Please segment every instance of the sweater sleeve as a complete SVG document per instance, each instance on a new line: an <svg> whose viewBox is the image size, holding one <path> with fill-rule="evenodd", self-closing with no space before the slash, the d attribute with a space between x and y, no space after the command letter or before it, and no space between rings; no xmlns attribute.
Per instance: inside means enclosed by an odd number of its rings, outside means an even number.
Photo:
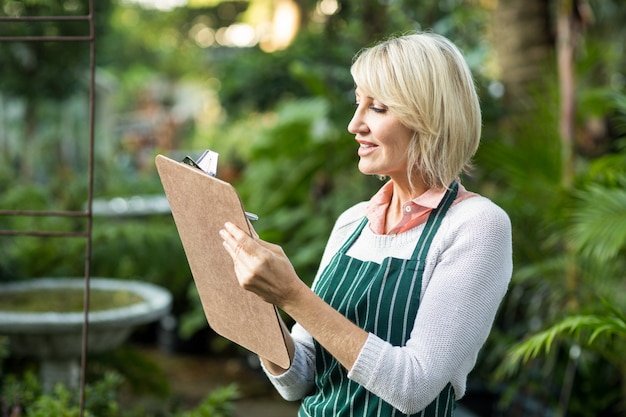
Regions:
<svg viewBox="0 0 626 417"><path fill-rule="evenodd" d="M273 375L264 367L262 362L263 369L271 382L282 397L289 401L295 401L304 397L312 390L314 382L315 356L315 349L313 340L309 333L299 325L295 324L291 333L295 343L295 354L290 368L284 373L277 376Z"/></svg>
<svg viewBox="0 0 626 417"><path fill-rule="evenodd" d="M393 346L371 333L368 338L348 376L404 413L413 414L425 408L449 383L453 384L457 400L464 395L467 375L474 366L478 352L486 340L500 303L507 289L512 270L511 227L508 216L490 201L485 210L484 198L469 199L467 204L460 204L452 208L437 235L429 253L424 276L427 281L422 287L421 302L410 337L405 346Z"/></svg>

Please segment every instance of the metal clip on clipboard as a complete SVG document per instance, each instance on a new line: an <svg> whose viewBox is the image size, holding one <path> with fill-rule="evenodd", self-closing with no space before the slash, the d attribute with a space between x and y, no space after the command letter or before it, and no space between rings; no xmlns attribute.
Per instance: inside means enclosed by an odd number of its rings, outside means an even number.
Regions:
<svg viewBox="0 0 626 417"><path fill-rule="evenodd" d="M217 166L219 154L216 152L209 150L205 150L201 156L199 157L197 161L193 160L189 155L185 157L182 162L186 164L194 167L213 177L216 177L217 171Z"/></svg>
<svg viewBox="0 0 626 417"><path fill-rule="evenodd" d="M202 154L195 162L190 156L186 156L183 160L183 163L185 163L196 168L213 177L216 177L217 171L217 167L219 155L218 153L207 149ZM244 212L248 220L258 220L258 215L250 212Z"/></svg>

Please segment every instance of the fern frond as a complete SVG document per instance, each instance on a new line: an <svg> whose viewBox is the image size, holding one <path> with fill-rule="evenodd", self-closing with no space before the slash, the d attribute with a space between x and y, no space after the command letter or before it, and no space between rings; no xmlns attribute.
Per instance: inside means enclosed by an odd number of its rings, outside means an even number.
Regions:
<svg viewBox="0 0 626 417"><path fill-rule="evenodd" d="M573 218L574 224L570 236L575 247L582 255L594 257L603 263L609 261L619 254L626 246L626 190L619 188L609 188L596 185L578 193L580 205Z"/></svg>
<svg viewBox="0 0 626 417"><path fill-rule="evenodd" d="M547 329L514 346L508 351L504 360L496 372L496 376L500 378L513 375L522 364L543 355L548 355L553 347L556 340L568 337L574 338L577 342L587 346L592 346L601 335L614 335L626 341L626 319L622 313L613 309L606 315L575 315L566 318ZM591 332L589 336L585 338L580 337L584 331Z"/></svg>

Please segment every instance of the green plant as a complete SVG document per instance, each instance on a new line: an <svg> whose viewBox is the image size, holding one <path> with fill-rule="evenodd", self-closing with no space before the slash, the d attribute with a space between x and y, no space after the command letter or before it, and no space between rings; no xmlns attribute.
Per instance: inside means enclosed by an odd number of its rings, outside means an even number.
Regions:
<svg viewBox="0 0 626 417"><path fill-rule="evenodd" d="M526 370L535 368L531 361L543 358L550 358L554 353L568 357L568 364L565 371L566 381L573 382L575 372L584 377L589 371L587 367L594 367L592 373L599 376L598 358L585 352L595 352L616 370L609 378L622 387L612 395L605 393L605 400L598 401L598 397L586 402L586 406L581 408L577 404L573 405L571 411L591 416L602 410L613 408L615 402L621 402L623 407L626 397L626 366L623 360L623 353L626 348L626 317L619 309L605 301L606 310L593 314L583 314L571 315L542 331L511 347L504 360L496 371L496 377L502 379L511 378L518 374L522 367L526 365ZM565 395L557 409L560 415L564 415L568 407L569 392L562 390L561 395Z"/></svg>
<svg viewBox="0 0 626 417"><path fill-rule="evenodd" d="M171 411L166 396L160 396L162 403L158 412L147 412L139 407L134 408L133 404L126 399L123 406L120 402L120 393L126 379L116 372L109 371L86 385L83 417L160 417L164 416L179 417L229 417L233 415L234 401L239 398L238 386L234 384L218 388L208 394L205 399L192 409L187 411ZM3 377L0 381L0 391L1 417L76 417L81 416L77 390L71 390L62 384L57 384L51 392L43 393L38 379L32 371L26 371L21 376L9 375Z"/></svg>
<svg viewBox="0 0 626 417"><path fill-rule="evenodd" d="M197 407L190 411L183 412L176 414L176 417L229 417L233 415L234 407L233 401L239 397L239 391L236 384L232 384L227 386L219 388L211 392Z"/></svg>
<svg viewBox="0 0 626 417"><path fill-rule="evenodd" d="M7 336L2 335L1 337L0 335L0 365L1 365L4 359L9 356L8 341L9 341ZM0 372L1 370L3 368L0 368Z"/></svg>
<svg viewBox="0 0 626 417"><path fill-rule="evenodd" d="M80 415L80 408L76 390L70 390L62 384L57 384L50 393L43 393L39 381L33 372L27 371L19 378L11 374L5 378L0 386L0 396L5 402L6 410L14 410L11 416L38 417L48 417L52 415L62 417L76 417ZM86 387L85 417L119 417L117 399L117 393L122 381L121 377L114 373L108 373L101 379Z"/></svg>
<svg viewBox="0 0 626 417"><path fill-rule="evenodd" d="M2 400L2 405L8 410L12 410L12 412L19 412L32 403L34 403L41 394L41 386L35 374L31 371L27 371L19 378L12 374L8 375L4 375L0 384L0 400Z"/></svg>
<svg viewBox="0 0 626 417"><path fill-rule="evenodd" d="M532 359L549 354L557 342L564 339L570 339L576 343L593 349L597 349L616 366L622 366L622 355L626 348L626 316L619 309L605 301L606 311L597 314L573 315L567 317L543 331L536 334L512 348L502 365L501 372L509 376L516 372L522 364L526 364Z"/></svg>
<svg viewBox="0 0 626 417"><path fill-rule="evenodd" d="M519 256L511 290L502 311L499 325L506 328L510 344L496 373L497 379L510 387L504 394L504 401L513 400L508 395L513 392L534 396L561 415L594 416L604 412L620 413L619 403L626 404L626 368L623 363L623 352L626 347L623 306L626 299L622 291L616 291L623 281L626 268L626 195L623 190L626 183L626 151L623 140L614 142L614 152L580 163L572 190L561 190L556 185L551 196L547 194L543 204L532 207L510 207L514 225L530 213L524 229L516 233L516 246L524 245L530 236L535 243L534 250L529 244ZM518 155L514 158L502 160L508 162L502 171L522 169L515 161L528 156L527 175L516 178L510 177L510 190L516 193L527 193L530 187L540 188L542 184L536 181L533 161L545 159L546 149L538 155ZM615 125L625 127L626 107L620 98L603 104L617 114ZM525 142L516 148L522 152L528 146Z"/></svg>
<svg viewBox="0 0 626 417"><path fill-rule="evenodd" d="M113 350L90 356L88 370L88 380L99 381L107 379L110 374L116 375L122 379L128 389L134 393L139 394L148 394L163 398L167 397L170 392L170 385L163 371L155 361L131 346L124 346Z"/></svg>
<svg viewBox="0 0 626 417"><path fill-rule="evenodd" d="M165 287L172 292L174 299L174 306L175 312L179 311L186 296L187 288L192 279L181 242L171 216L153 216L139 219L125 219L99 218L95 220L93 234L92 274L96 276L139 279Z"/></svg>

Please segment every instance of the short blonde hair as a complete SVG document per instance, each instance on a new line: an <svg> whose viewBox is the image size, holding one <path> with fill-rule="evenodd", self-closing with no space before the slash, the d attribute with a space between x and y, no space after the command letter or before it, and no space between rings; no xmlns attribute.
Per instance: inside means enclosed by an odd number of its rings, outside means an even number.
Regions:
<svg viewBox="0 0 626 417"><path fill-rule="evenodd" d="M381 101L399 121L415 132L408 157L408 175L411 182L415 175L420 175L429 188L446 188L462 173L471 167L471 159L478 147L481 133L481 115L479 102L472 75L460 51L451 41L440 35L422 32L388 39L372 47L364 49L356 55L351 71L355 83L362 92Z"/></svg>

